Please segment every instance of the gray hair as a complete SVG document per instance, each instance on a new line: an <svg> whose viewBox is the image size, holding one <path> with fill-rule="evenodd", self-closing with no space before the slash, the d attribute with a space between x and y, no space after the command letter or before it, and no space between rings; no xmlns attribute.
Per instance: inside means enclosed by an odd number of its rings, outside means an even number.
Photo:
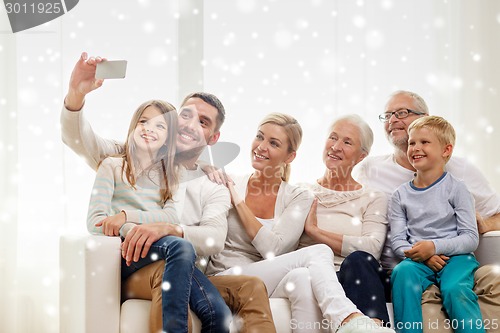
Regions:
<svg viewBox="0 0 500 333"><path fill-rule="evenodd" d="M353 125L358 128L360 135L360 139L361 149L369 155L374 139L373 131L370 127L359 115L355 114L350 114L338 118L334 121L330 127L330 129L340 122L347 122Z"/></svg>
<svg viewBox="0 0 500 333"><path fill-rule="evenodd" d="M416 109L415 111L422 112L428 115L429 113L428 107L425 101L421 96L416 93L409 91L401 90L399 90L394 92L389 96L389 100L398 95L404 95L409 97L412 98Z"/></svg>

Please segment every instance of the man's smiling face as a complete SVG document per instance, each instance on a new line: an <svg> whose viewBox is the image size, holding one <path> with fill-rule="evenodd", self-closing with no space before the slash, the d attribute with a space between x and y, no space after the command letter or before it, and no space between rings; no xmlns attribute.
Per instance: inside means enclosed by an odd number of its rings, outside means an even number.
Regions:
<svg viewBox="0 0 500 333"><path fill-rule="evenodd" d="M214 144L218 139L219 133L216 129L217 109L199 98L189 98L179 111L178 123L179 127L177 139L177 149L179 153L190 151L201 152L206 145Z"/></svg>

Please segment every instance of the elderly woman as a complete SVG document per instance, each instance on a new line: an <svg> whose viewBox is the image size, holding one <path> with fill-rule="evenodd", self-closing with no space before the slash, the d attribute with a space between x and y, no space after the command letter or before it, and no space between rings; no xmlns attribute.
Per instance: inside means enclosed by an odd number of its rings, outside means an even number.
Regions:
<svg viewBox="0 0 500 333"><path fill-rule="evenodd" d="M266 286L270 297L287 298L291 301L292 319L290 326L294 332L312 332L335 331L339 333L350 332L395 332L389 329L377 326L371 319L361 313L358 309L346 296L336 276L333 261L333 253L327 245L319 244L295 251L304 229L304 224L312 202L312 197L308 190L288 184L290 164L294 159L302 137L302 130L297 121L289 115L275 113L267 116L261 121L251 147L253 173L244 177L235 178L235 184L227 183L231 196L233 206L228 215L228 233L223 251L219 254L211 257L206 274L226 275L231 274L242 274L256 276L262 279ZM381 234L382 239L386 236L383 230Z"/></svg>
<svg viewBox="0 0 500 333"><path fill-rule="evenodd" d="M373 142L373 134L368 124L356 115L347 115L336 120L330 128L323 152L323 159L326 169L322 177L312 184L304 185L314 193L315 198L305 224L305 229L300 241L299 248L315 244L327 244L335 254L334 260L338 277L348 297L363 313L384 323L389 322L383 286L380 278L367 280L367 276L377 276L379 272L378 260L380 257L387 231L387 222L386 218L387 202L385 194L368 188L355 181L351 174L353 167L367 156Z"/></svg>

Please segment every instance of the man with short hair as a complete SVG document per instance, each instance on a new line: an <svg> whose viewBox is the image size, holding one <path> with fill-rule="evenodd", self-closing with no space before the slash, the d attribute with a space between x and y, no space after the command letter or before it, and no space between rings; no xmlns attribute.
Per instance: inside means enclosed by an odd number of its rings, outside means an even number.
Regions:
<svg viewBox="0 0 500 333"><path fill-rule="evenodd" d="M122 254L125 259L137 261L141 255L147 253L152 243L165 236L170 235L185 238L191 242L199 256L209 256L220 252L223 247L227 231L227 212L230 207L230 198L227 189L223 186L212 183L198 166L197 161L205 147L216 143L220 135L220 129L225 117L224 107L217 97L211 94L201 92L190 94L184 100L178 116L177 157L186 170L182 173L179 188L174 196L177 211L182 213L181 226L168 223L152 223L137 225L129 230L122 245ZM95 79L96 64L104 60L99 57L88 58L87 53L83 53L73 70L61 117L63 142L79 155L83 156L94 170L105 157L119 153L123 150L123 144L101 138L94 133L90 125L83 117L83 108L86 95L102 85L103 80ZM219 291L232 311L238 315L236 325L241 327L241 332L276 332L265 286L258 278L243 276L208 277ZM160 261L147 266L132 274L123 284L124 294L153 300L150 319L150 332L162 331L161 288L164 262ZM207 263L201 260L202 265Z"/></svg>
<svg viewBox="0 0 500 333"><path fill-rule="evenodd" d="M395 91L390 97L386 105L385 110L379 117L383 123L387 138L394 148L394 152L390 155L367 157L361 162L355 171L355 178L363 185L383 191L389 196L402 184L412 180L415 172L407 157L408 139L407 127L416 119L429 114L428 108L425 102L418 94L407 91ZM492 230L500 230L500 197L477 168L463 158L452 156L446 167L446 171L459 180L463 181L474 197L478 227L480 233ZM500 276L490 264L479 268L475 274L475 285L474 290L477 294L485 326L489 332L500 332L497 313L500 305ZM445 321L446 317L442 310L442 304L440 290L433 284L424 293L422 300L424 323L424 332L428 332L435 328L439 332L446 332L451 325L446 325ZM399 261L395 256L390 246L390 231L389 231L381 258L382 267L390 272ZM439 323L437 327L430 324Z"/></svg>

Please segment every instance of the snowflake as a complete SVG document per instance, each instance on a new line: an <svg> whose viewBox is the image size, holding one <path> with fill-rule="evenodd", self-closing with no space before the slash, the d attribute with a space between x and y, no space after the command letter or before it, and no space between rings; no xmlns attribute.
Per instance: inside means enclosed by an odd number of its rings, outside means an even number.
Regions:
<svg viewBox="0 0 500 333"><path fill-rule="evenodd" d="M275 44L280 48L286 48L290 47L293 42L293 36L289 31L282 29L275 33L274 38Z"/></svg>
<svg viewBox="0 0 500 333"><path fill-rule="evenodd" d="M215 243L215 242L214 238L210 237L206 239L205 244L209 247L213 247Z"/></svg>
<svg viewBox="0 0 500 333"><path fill-rule="evenodd" d="M144 32L149 34L150 33L154 32L155 28L155 26L153 22L145 22L143 25L143 30Z"/></svg>
<svg viewBox="0 0 500 333"><path fill-rule="evenodd" d="M295 290L295 284L292 282L287 282L285 288L288 292L290 292L294 290Z"/></svg>
<svg viewBox="0 0 500 333"><path fill-rule="evenodd" d="M351 220L352 225L356 226L361 224L361 220L357 217L353 217Z"/></svg>
<svg viewBox="0 0 500 333"><path fill-rule="evenodd" d="M265 258L271 260L275 258L275 253L273 252L268 252L267 254L266 252Z"/></svg>
<svg viewBox="0 0 500 333"><path fill-rule="evenodd" d="M366 23L366 21L364 17L360 16L357 16L353 18L353 23L355 27L360 28L360 29L365 27Z"/></svg>

